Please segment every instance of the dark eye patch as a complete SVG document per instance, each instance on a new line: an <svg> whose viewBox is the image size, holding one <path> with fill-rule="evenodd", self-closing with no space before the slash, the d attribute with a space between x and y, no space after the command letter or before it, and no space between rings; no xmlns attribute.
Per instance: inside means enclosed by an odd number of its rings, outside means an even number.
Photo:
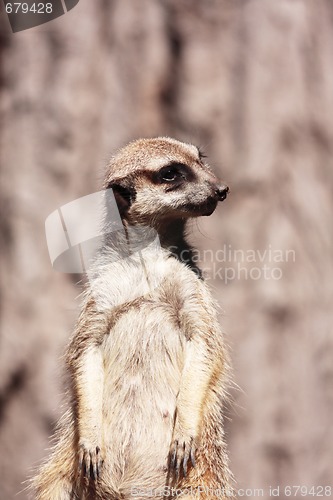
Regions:
<svg viewBox="0 0 333 500"><path fill-rule="evenodd" d="M136 196L136 192L133 186L128 185L117 182L110 181L106 187L106 189L112 189L119 211L122 217L123 217L130 207L135 200ZM109 201L107 197L107 211L114 209L108 206Z"/></svg>
<svg viewBox="0 0 333 500"><path fill-rule="evenodd" d="M184 178L184 173L183 173L181 168L179 168L179 165L175 164L176 165L172 165L162 168L159 173L159 177L162 182L172 182L181 178Z"/></svg>
<svg viewBox="0 0 333 500"><path fill-rule="evenodd" d="M193 180L195 177L191 169L186 165L181 163L173 162L161 168L154 176L153 180L157 183L169 183L171 184L178 183L184 180Z"/></svg>

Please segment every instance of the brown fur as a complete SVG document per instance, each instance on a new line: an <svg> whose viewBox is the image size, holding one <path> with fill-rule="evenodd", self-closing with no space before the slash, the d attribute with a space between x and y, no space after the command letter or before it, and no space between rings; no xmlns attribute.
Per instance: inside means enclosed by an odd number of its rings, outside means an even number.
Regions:
<svg viewBox="0 0 333 500"><path fill-rule="evenodd" d="M155 498L157 490L169 496L172 487L182 489L184 498L193 498L200 493L201 499L227 498L231 487L231 481L223 429L223 413L229 362L217 319L216 306L191 257L191 250L184 236L185 223L188 218L212 214L218 201L225 198L228 189L219 183L195 147L167 138L137 140L124 148L110 161L104 187L113 189L125 228L124 235L108 235L85 295L85 302L67 352L67 364L72 383L72 405L58 426L57 443L51 456L33 481L37 500L101 499ZM152 250L149 245L157 231L162 248ZM182 250L187 250L188 260L182 259ZM122 245L132 251L123 253Z"/></svg>

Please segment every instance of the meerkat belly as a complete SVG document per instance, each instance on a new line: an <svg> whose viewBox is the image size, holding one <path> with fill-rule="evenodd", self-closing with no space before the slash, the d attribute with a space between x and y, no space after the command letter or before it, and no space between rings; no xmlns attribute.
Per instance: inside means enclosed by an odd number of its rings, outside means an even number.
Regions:
<svg viewBox="0 0 333 500"><path fill-rule="evenodd" d="M168 454L172 436L176 402L184 359L185 339L170 314L170 321L160 321L158 311L161 304L151 302L141 303L139 308L131 308L119 318L103 345L105 370L103 414L104 444L111 449L106 455L111 458L110 470L118 474L118 480L123 481L125 486L139 487L147 481L163 485L166 473ZM112 450L118 450L115 455Z"/></svg>

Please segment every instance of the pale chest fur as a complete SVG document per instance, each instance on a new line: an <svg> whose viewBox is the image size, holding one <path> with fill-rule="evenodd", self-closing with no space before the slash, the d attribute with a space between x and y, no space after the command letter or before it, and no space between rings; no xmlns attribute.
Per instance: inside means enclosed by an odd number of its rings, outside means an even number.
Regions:
<svg viewBox="0 0 333 500"><path fill-rule="evenodd" d="M191 314L191 308L196 309L197 288L205 287L190 269L162 250L156 253L147 252L124 266L122 262L117 262L104 269L95 285L100 294L99 298L101 306L110 307L111 317L110 330L105 336L101 346L103 355L104 371L103 413L104 443L111 450L120 447L124 452L117 456L110 453L114 463L109 466L123 471L122 478L126 481L126 472L129 468L139 470L145 475L155 474L163 481L173 429L177 400L183 368L186 361L189 340L184 327L184 314ZM146 294L140 295L137 291L145 289ZM149 278L154 275L154 284ZM132 293L132 300L127 299ZM144 464L142 457L147 457Z"/></svg>

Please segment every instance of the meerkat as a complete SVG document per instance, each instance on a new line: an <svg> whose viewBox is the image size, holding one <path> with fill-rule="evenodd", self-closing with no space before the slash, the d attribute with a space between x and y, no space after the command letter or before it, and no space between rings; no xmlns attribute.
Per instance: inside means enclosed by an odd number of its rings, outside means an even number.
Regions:
<svg viewBox="0 0 333 500"><path fill-rule="evenodd" d="M108 209L106 213L106 237L84 297L84 304L66 354L67 366L72 386L72 398L70 407L61 420L56 436L57 441L50 458L42 467L33 481L36 500L98 499L103 500L152 499L158 497L172 497L212 499L232 497L232 481L224 436L223 417L229 369L228 355L217 318L216 305L191 255L192 250L185 237L186 222L192 218L211 215L219 202L226 198L229 188L218 181L198 148L167 137L136 140L119 151L108 164L104 189L112 189L124 228L123 236L108 232ZM132 245L129 252L124 252L122 245ZM150 245L157 234L159 245Z"/></svg>

